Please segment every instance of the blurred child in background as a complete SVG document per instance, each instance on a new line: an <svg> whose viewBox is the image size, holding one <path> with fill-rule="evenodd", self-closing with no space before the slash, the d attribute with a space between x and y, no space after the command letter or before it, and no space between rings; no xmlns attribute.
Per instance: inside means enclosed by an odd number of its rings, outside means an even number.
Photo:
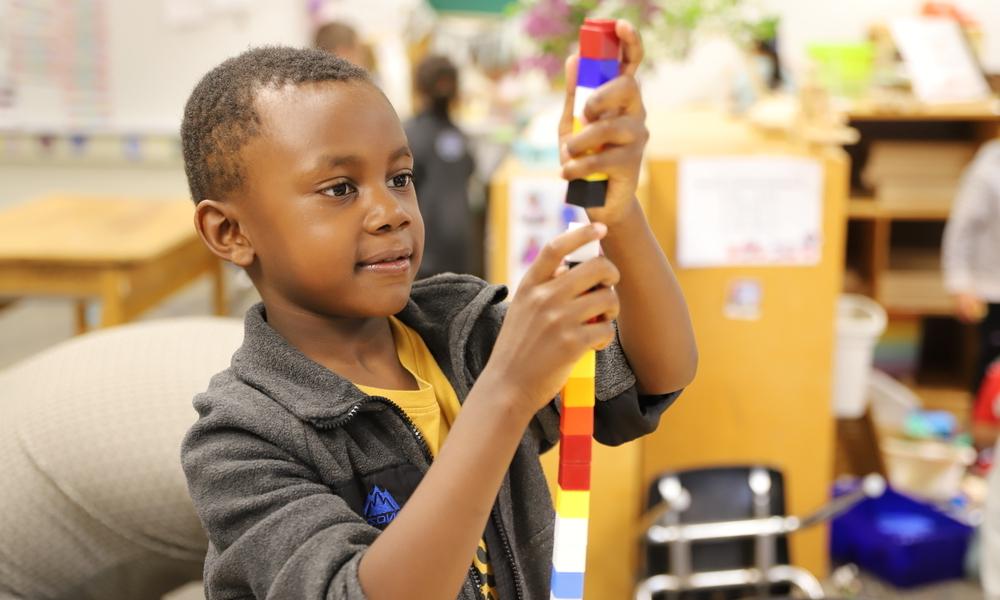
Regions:
<svg viewBox="0 0 1000 600"><path fill-rule="evenodd" d="M418 276L425 277L444 272L464 273L470 271L470 232L472 225L469 203L469 182L476 168L467 137L453 122L450 114L458 95L458 71L450 60L442 56L428 56L417 66L415 83L420 111L404 125L409 144L414 156L414 181L419 190L420 207L426 226L424 256Z"/></svg>
<svg viewBox="0 0 1000 600"><path fill-rule="evenodd" d="M943 245L943 269L946 289L955 297L957 316L966 323L978 323L980 331L980 351L972 385L973 394L979 390L989 365L1000 357L1000 141L993 141L983 146L965 173L945 230Z"/></svg>
<svg viewBox="0 0 1000 600"><path fill-rule="evenodd" d="M322 25L317 29L314 39L314 46L327 51L371 72L374 68L373 51L362 42L356 30L348 24L338 21L332 21Z"/></svg>

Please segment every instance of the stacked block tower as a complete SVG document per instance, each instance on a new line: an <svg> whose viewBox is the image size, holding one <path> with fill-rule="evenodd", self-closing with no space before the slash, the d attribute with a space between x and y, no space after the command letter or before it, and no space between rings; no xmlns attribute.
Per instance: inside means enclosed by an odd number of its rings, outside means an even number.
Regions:
<svg viewBox="0 0 1000 600"><path fill-rule="evenodd" d="M550 598L560 600L583 600L589 518L591 461L594 418L596 352L588 351L574 366L561 394L560 444L552 577ZM574 100L574 133L582 127L584 105L596 88L619 74L619 44L613 20L587 19L580 30L580 60ZM569 183L566 202L585 207L603 206L607 187L607 175L598 173ZM572 266L600 254L600 244L595 240L565 257L568 265ZM581 224L570 224L571 229Z"/></svg>
<svg viewBox="0 0 1000 600"><path fill-rule="evenodd" d="M577 361L561 394L560 445L554 540L551 598L562 600L582 600L588 536L593 419L595 362L595 352L591 350Z"/></svg>
<svg viewBox="0 0 1000 600"><path fill-rule="evenodd" d="M574 120L574 134L582 128L586 102L598 87L618 76L620 68L619 58L620 46L615 29L615 21L606 19L586 19L580 30L579 43L579 64L575 91L573 112ZM602 173L594 173L583 179L569 181L567 202L584 208L603 206L607 188L607 175Z"/></svg>

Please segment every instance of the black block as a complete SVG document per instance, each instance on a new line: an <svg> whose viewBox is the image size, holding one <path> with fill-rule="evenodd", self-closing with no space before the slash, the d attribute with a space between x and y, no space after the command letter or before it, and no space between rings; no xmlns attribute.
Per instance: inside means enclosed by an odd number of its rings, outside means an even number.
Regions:
<svg viewBox="0 0 1000 600"><path fill-rule="evenodd" d="M577 179L569 181L567 193L567 203L586 208L599 207L604 206L608 183L606 180L602 181L589 181L582 179Z"/></svg>

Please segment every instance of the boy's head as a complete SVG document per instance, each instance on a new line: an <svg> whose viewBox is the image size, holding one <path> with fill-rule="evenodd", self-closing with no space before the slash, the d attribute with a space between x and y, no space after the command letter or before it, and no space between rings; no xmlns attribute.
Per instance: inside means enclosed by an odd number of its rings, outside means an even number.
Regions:
<svg viewBox="0 0 1000 600"><path fill-rule="evenodd" d="M444 115L448 114L450 106L458 96L458 72L455 66L446 56L432 55L421 61L416 70L415 84L417 92L426 109Z"/></svg>
<svg viewBox="0 0 1000 600"><path fill-rule="evenodd" d="M404 307L422 255L423 228L412 180L413 161L400 121L386 98L361 68L321 50L270 47L250 50L217 66L197 84L186 106L181 131L183 154L192 196L197 205L195 226L212 252L246 269L270 309L281 307L328 316L361 317L393 314Z"/></svg>

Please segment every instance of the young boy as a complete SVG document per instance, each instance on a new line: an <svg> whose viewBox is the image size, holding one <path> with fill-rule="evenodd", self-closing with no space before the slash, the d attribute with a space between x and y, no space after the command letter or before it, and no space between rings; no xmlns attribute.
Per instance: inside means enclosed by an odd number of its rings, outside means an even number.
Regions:
<svg viewBox="0 0 1000 600"><path fill-rule="evenodd" d="M569 92L560 131L564 178L600 171L609 175L606 206L590 211L595 224L564 234L545 247L508 305L505 290L469 276L443 275L412 284L422 255L423 227L411 176L412 158L395 111L362 70L322 52L275 47L248 51L211 71L194 90L185 111L182 135L198 230L210 250L247 270L264 301L247 313L245 340L228 368L194 402L201 416L184 441L182 459L192 496L211 543L204 574L208 598L547 599L552 547L553 510L537 455L558 440L557 393L578 357L588 348L602 347L598 361L595 439L614 445L654 430L660 414L693 377L697 355L683 297L634 197L646 132L635 72L643 52L635 31L623 22L617 26L623 47L623 73L588 99L583 131L572 133L573 93ZM599 238L607 254L568 270L559 267L567 252ZM568 81L575 81L576 60L569 60Z"/></svg>

